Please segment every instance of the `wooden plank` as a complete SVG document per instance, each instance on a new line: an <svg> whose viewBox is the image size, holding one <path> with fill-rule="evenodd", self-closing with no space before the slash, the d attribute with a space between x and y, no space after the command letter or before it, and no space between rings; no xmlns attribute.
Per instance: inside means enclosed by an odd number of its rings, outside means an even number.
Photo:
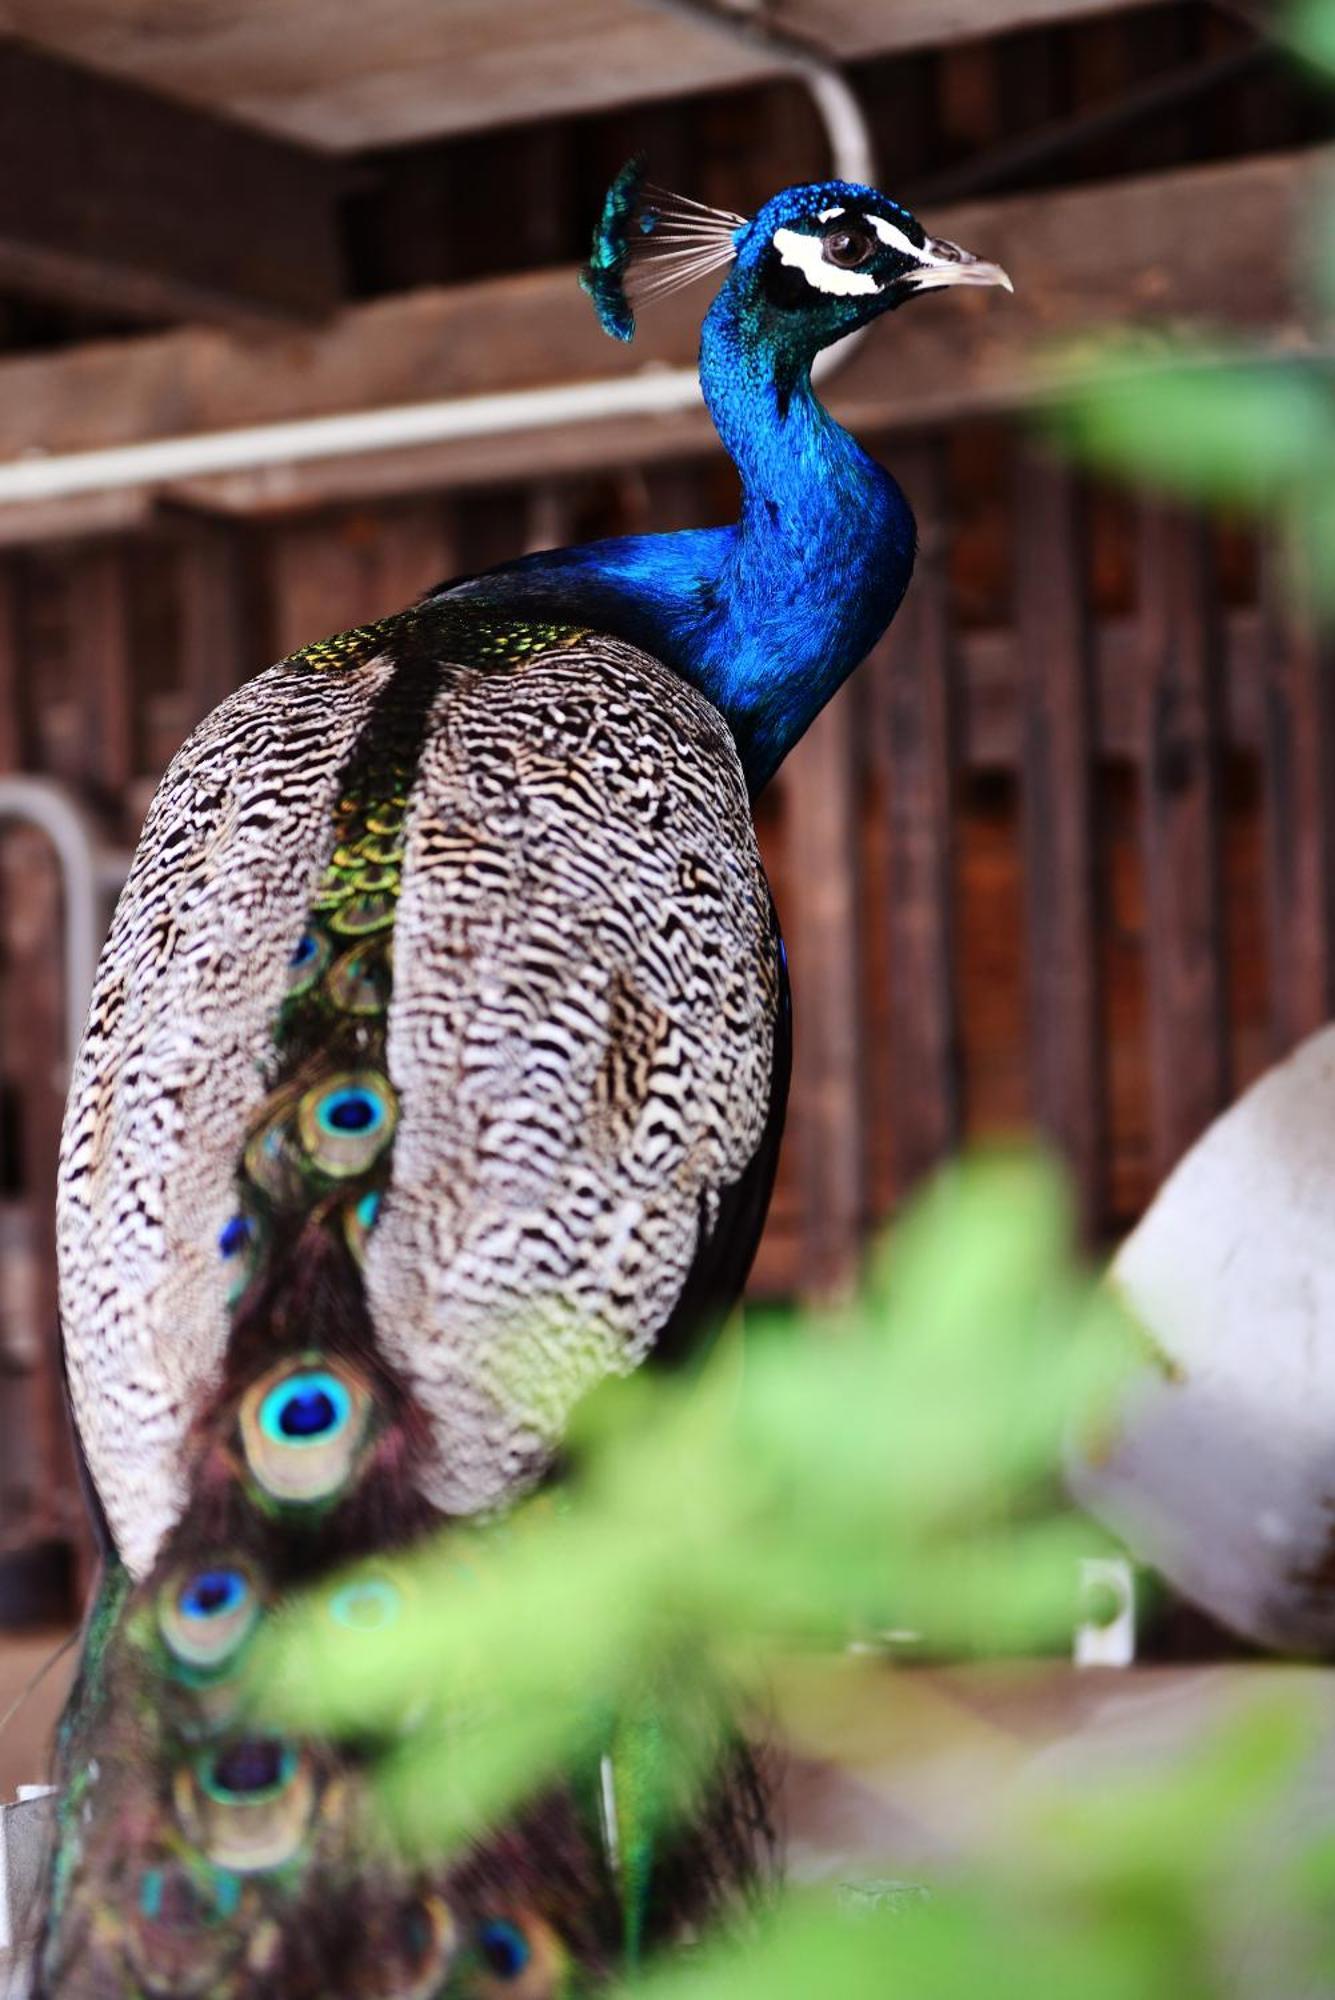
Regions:
<svg viewBox="0 0 1335 2000"><path fill-rule="evenodd" d="M1313 612L1303 573L1317 551L1292 548L1286 563L1274 549L1266 553L1263 570L1262 750L1265 794L1268 942L1272 1048L1276 1058L1331 1018L1333 990L1332 948L1335 937L1335 873L1332 862L1332 799L1335 794L1335 715L1331 714L1335 655Z"/></svg>
<svg viewBox="0 0 1335 2000"><path fill-rule="evenodd" d="M320 517L285 527L273 541L272 555L275 618L274 649L279 658L319 637L398 611L453 569L453 551L441 503L424 503L416 508L402 508L381 516L355 512L338 518Z"/></svg>
<svg viewBox="0 0 1335 2000"><path fill-rule="evenodd" d="M51 947L61 934L60 878L45 837L27 828L8 828L0 842L0 886L5 958L4 1067L17 1107L17 1177L28 1225L25 1235L32 1262L31 1325L37 1348L27 1407L32 1428L28 1458L39 1478L31 1498L28 1530L32 1539L80 1535L82 1514L75 1478L59 1350L54 1228L56 1169L69 1052L64 1045L64 1004L60 953Z"/></svg>
<svg viewBox="0 0 1335 2000"><path fill-rule="evenodd" d="M665 8L599 0L453 0L444 15L437 0L396 0L391 8L368 8L362 0L324 0L317 9L300 0L177 0L154 11L151 26L122 0L7 0L6 29L103 67L335 150L360 148L721 88L778 74L783 66L769 54ZM1133 0L883 0L790 0L782 9L783 25L805 33L841 61L1122 8Z"/></svg>
<svg viewBox="0 0 1335 2000"><path fill-rule="evenodd" d="M264 662L256 656L247 612L249 557L244 532L231 524L198 520L184 523L176 559L183 724L187 731Z"/></svg>
<svg viewBox="0 0 1335 2000"><path fill-rule="evenodd" d="M1034 1105L1040 1128L1063 1155L1074 1177L1086 1233L1093 1240L1100 1211L1104 1123L1097 1023L1097 948L1092 781L1095 733L1091 641L1086 605L1082 527L1077 484L1067 467L1032 453L1019 465L1014 517L1024 526L1016 541L1016 619L1023 718L1023 836L1027 902L1030 1055Z"/></svg>
<svg viewBox="0 0 1335 2000"><path fill-rule="evenodd" d="M25 742L22 651L19 628L19 587L14 561L0 562L0 773L13 773L25 768Z"/></svg>
<svg viewBox="0 0 1335 2000"><path fill-rule="evenodd" d="M1157 1178L1163 1178L1222 1106L1227 1092L1223 940L1220 884L1218 771L1219 667L1205 531L1199 522L1174 509L1144 506L1140 540L1141 714L1141 782L1147 921L1150 1044L1154 1162Z"/></svg>
<svg viewBox="0 0 1335 2000"><path fill-rule="evenodd" d="M851 682L830 702L786 761L782 774L784 834L790 858L782 917L789 945L794 1011L794 1073L789 1125L797 1155L802 1245L800 1291L810 1301L828 1300L846 1294L855 1279L866 1214L865 1107L860 1002L858 797L861 688Z"/></svg>
<svg viewBox="0 0 1335 2000"><path fill-rule="evenodd" d="M5 38L0 41L0 287L134 316L301 320L327 314L340 300L341 266L336 210L338 177L332 165L299 147Z"/></svg>
<svg viewBox="0 0 1335 2000"><path fill-rule="evenodd" d="M95 544L71 557L67 569L67 642L73 691L82 715L81 771L95 802L114 826L126 810L126 795L137 772L134 703L134 664L131 639L127 567L124 553L112 544Z"/></svg>
<svg viewBox="0 0 1335 2000"><path fill-rule="evenodd" d="M1315 339L1293 287L1288 245L1318 173L1312 156L1298 154L987 203L931 215L933 226L1004 261L1016 279L1016 299L983 292L918 303L874 331L826 391L833 411L864 435L1026 403L1060 379L1053 346L1106 324L1229 323L1270 348L1300 352ZM603 338L568 269L411 294L348 310L322 332L268 340L195 330L0 362L0 459L113 446L127 442L376 407L633 374L651 360L693 365L702 300L698 289L669 300L647 320L643 341L627 349ZM202 504L240 512L331 504L362 496L561 475L596 463L607 470L718 450L705 414L689 411L673 416L625 417L190 482L184 491ZM0 506L0 535L22 531L24 507ZM1221 212L1230 216L1230 256L1218 257L1213 232Z"/></svg>
<svg viewBox="0 0 1335 2000"><path fill-rule="evenodd" d="M945 531L946 509L940 449L917 443L900 456L900 475L918 519L919 553L916 574L904 605L867 669L871 740L882 809L887 816L890 1061L899 1189L904 1192L957 1143L961 1123L958 1018L954 985L952 826L956 709Z"/></svg>

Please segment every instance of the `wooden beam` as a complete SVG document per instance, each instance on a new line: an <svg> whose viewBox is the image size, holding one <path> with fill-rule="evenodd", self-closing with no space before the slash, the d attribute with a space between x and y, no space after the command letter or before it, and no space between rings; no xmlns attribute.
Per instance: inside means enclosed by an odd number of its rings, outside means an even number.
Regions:
<svg viewBox="0 0 1335 2000"><path fill-rule="evenodd" d="M1155 1179L1162 1180L1226 1102L1228 1081L1221 870L1219 844L1220 650L1207 540L1201 522L1179 510L1146 505L1140 523L1140 630L1141 782L1148 953L1149 1025Z"/></svg>
<svg viewBox="0 0 1335 2000"><path fill-rule="evenodd" d="M1093 650L1086 601L1083 519L1077 485L1066 467L1034 453L1022 457L1014 504L1025 528L1016 545L1016 634L1023 720L1023 817L1030 993L1030 1054L1034 1104L1040 1126L1071 1169L1087 1241L1093 1243L1100 1218L1104 1151L1103 1085L1098 1016L1098 930L1095 914Z"/></svg>
<svg viewBox="0 0 1335 2000"><path fill-rule="evenodd" d="M903 476L919 521L919 550L913 589L864 670L870 712L869 735L886 824L890 1050L896 1177L901 1197L956 1145L961 1129L959 1018L954 975L954 872L952 803L958 730L957 665L952 639L945 525L946 499L941 448L919 442L904 453Z"/></svg>
<svg viewBox="0 0 1335 2000"><path fill-rule="evenodd" d="M6 0L5 23L11 30L105 68L338 152L709 91L775 77L783 66L761 50L642 0L466 0L399 0L388 10L352 0L231 0L172 0L146 17L123 0ZM893 0L785 0L781 21L831 52L838 61L1125 9L1138 0Z"/></svg>
<svg viewBox="0 0 1335 2000"><path fill-rule="evenodd" d="M339 169L302 148L10 40L0 42L0 287L138 317L300 321L324 316L340 301L341 256L335 227Z"/></svg>
<svg viewBox="0 0 1335 2000"><path fill-rule="evenodd" d="M855 1281L866 1225L865 1084L860 1007L861 977L859 875L860 688L849 683L827 705L787 761L781 776L783 825L791 859L783 909L793 985L794 1062L790 1123L801 1191L801 1297L816 1303L845 1296Z"/></svg>
<svg viewBox="0 0 1335 2000"><path fill-rule="evenodd" d="M863 436L1023 404L1071 374L1066 344L1103 326L1228 326L1274 352L1299 353L1315 340L1292 278L1290 245L1319 175L1317 156L1299 153L973 205L930 216L931 225L1008 265L1017 297L980 292L923 300L875 329L827 391L832 409ZM322 331L259 339L197 329L0 363L0 460L413 402L629 375L649 363L691 364L706 294L697 289L669 300L647 319L642 341L627 349L603 338L572 271L560 270L399 296L347 311ZM197 480L174 490L185 502L235 513L279 511L429 489L445 490L687 457L718 447L702 410L670 416L634 416ZM0 508L0 541L22 535L23 508ZM1229 217L1229 255L1218 254L1219 216ZM40 527L48 535L57 503L49 504Z"/></svg>

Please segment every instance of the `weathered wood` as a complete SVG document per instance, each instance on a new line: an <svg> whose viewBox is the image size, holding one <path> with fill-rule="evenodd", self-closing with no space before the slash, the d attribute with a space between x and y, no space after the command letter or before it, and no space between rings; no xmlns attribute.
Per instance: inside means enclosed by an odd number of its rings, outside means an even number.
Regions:
<svg viewBox="0 0 1335 2000"><path fill-rule="evenodd" d="M243 541L244 532L227 523L198 520L184 524L176 557L183 726L187 731L263 663L253 655L250 625L246 616L248 552Z"/></svg>
<svg viewBox="0 0 1335 2000"><path fill-rule="evenodd" d="M871 739L887 828L890 1063L899 1188L905 1191L956 1143L960 1130L959 1045L953 959L952 798L956 731L955 670L949 605L943 476L939 447L916 445L900 454L899 471L919 522L918 568L906 602L867 668Z"/></svg>
<svg viewBox="0 0 1335 2000"><path fill-rule="evenodd" d="M274 651L279 657L327 634L375 619L403 608L453 569L452 549L441 504L427 503L381 515L353 513L335 519L318 517L283 528L273 543Z"/></svg>
<svg viewBox="0 0 1335 2000"><path fill-rule="evenodd" d="M11 31L188 98L339 151L718 88L777 74L782 66L770 56L663 8L602 0L453 0L444 15L435 0L397 0L392 10L368 8L362 0L324 0L318 10L298 0L235 0L221 13L213 0L176 0L153 15L151 34L121 0L7 0L4 25ZM808 35L840 60L1109 11L1135 0L867 0L793 0L782 9L783 23Z"/></svg>
<svg viewBox="0 0 1335 2000"><path fill-rule="evenodd" d="M810 1300L828 1299L846 1292L855 1277L866 1217L862 1057L858 794L861 689L849 684L829 704L788 759L782 774L784 823L790 861L782 920L790 943L794 1014L794 1067L788 1143L796 1147L802 1242L800 1290Z"/></svg>
<svg viewBox="0 0 1335 2000"><path fill-rule="evenodd" d="M1292 352L1312 338L1294 292L1287 246L1317 173L1312 156L1294 155L970 206L932 216L933 225L1006 263L1018 287L1015 299L983 292L920 302L872 334L828 388L831 407L863 435L1023 403L1058 380L1051 344L1106 324L1225 322ZM698 290L664 302L631 349L604 340L569 270L411 294L347 311L324 332L268 340L197 331L89 346L55 355L0 362L0 460L35 450L58 452L390 405L634 374L648 359L693 364L701 305ZM376 494L448 488L650 462L717 449L703 410L671 416L620 417L188 482L182 491L202 504L239 512L308 507ZM0 506L0 537L22 531L25 508ZM1220 213L1229 216L1230 256L1218 257L1214 231ZM39 528L51 532L50 505Z"/></svg>
<svg viewBox="0 0 1335 2000"><path fill-rule="evenodd" d="M6 38L0 42L0 287L138 316L292 320L326 315L340 300L341 268L336 222L337 173L333 165L304 149Z"/></svg>
<svg viewBox="0 0 1335 2000"><path fill-rule="evenodd" d="M17 578L13 561L0 562L0 773L12 773L23 769L25 762L23 684Z"/></svg>
<svg viewBox="0 0 1335 2000"><path fill-rule="evenodd" d="M81 1518L63 1390L56 1294L54 1226L56 1167L69 1050L64 1047L61 955L51 947L62 931L60 878L48 843L36 831L9 827L0 841L0 912L4 941L3 1065L15 1118L17 1159L10 1163L26 1214L25 1248L32 1261L32 1287L27 1299L35 1364L23 1398L31 1431L24 1456L34 1485L27 1497L30 1540L77 1535Z"/></svg>
<svg viewBox="0 0 1335 2000"><path fill-rule="evenodd" d="M1287 563L1268 550L1263 569L1262 743L1265 797L1269 971L1272 1047L1277 1057L1330 1019L1333 985L1332 947L1335 940L1335 867L1332 855L1332 800L1335 796L1335 715L1332 710L1335 655L1313 612L1305 572L1316 552L1293 547Z"/></svg>
<svg viewBox="0 0 1335 2000"><path fill-rule="evenodd" d="M135 674L132 650L126 561L123 551L111 544L96 544L71 557L66 568L69 611L67 642L73 686L82 717L81 774L95 801L113 825L125 808L127 791L137 772L135 736Z"/></svg>
<svg viewBox="0 0 1335 2000"><path fill-rule="evenodd" d="M1072 1170L1087 1233L1092 1238L1100 1210L1103 1127L1097 1008L1097 949L1092 782L1095 730L1092 671L1078 491L1069 470L1046 458L1031 454L1020 461L1014 518L1024 526L1016 541L1016 637L1023 717L1023 813L1029 977L1029 1042L1034 1104L1040 1127L1062 1153Z"/></svg>
<svg viewBox="0 0 1335 2000"><path fill-rule="evenodd" d="M1142 816L1147 920L1149 1011L1154 1165L1162 1179L1220 1109L1228 1089L1218 815L1219 657L1213 619L1207 542L1201 523L1173 509L1145 506L1142 515L1140 566Z"/></svg>

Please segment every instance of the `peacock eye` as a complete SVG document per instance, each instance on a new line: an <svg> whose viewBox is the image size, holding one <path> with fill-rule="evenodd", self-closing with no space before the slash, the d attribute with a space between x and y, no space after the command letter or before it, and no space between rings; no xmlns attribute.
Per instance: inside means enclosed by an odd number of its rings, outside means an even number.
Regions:
<svg viewBox="0 0 1335 2000"><path fill-rule="evenodd" d="M483 1924L478 1935L479 1950L488 1970L496 1977L503 1980L516 1979L527 1967L531 1954L531 1948L523 1931L517 1924L505 1919L494 1919Z"/></svg>
<svg viewBox="0 0 1335 2000"><path fill-rule="evenodd" d="M867 263L874 255L877 247L876 240L869 232L856 226L843 224L827 232L822 239L822 248L825 261L843 269L855 269Z"/></svg>
<svg viewBox="0 0 1335 2000"><path fill-rule="evenodd" d="M226 1665L236 1656L255 1625L261 1608L254 1584L242 1568L232 1565L221 1565L176 1576L159 1598L158 1613L159 1630L174 1657L188 1668L206 1673Z"/></svg>

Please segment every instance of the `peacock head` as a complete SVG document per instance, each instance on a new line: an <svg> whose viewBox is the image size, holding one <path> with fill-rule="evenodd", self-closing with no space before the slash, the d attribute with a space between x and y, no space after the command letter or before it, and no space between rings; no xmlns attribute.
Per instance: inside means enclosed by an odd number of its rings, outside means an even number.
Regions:
<svg viewBox="0 0 1335 2000"><path fill-rule="evenodd" d="M839 180L800 185L774 196L750 219L695 203L645 184L642 163L634 160L619 174L608 195L583 279L606 330L622 340L632 338L638 306L730 265L711 316L737 321L753 347L799 363L920 292L952 286L1013 286L1005 271L946 240L932 237L909 211L875 189Z"/></svg>

